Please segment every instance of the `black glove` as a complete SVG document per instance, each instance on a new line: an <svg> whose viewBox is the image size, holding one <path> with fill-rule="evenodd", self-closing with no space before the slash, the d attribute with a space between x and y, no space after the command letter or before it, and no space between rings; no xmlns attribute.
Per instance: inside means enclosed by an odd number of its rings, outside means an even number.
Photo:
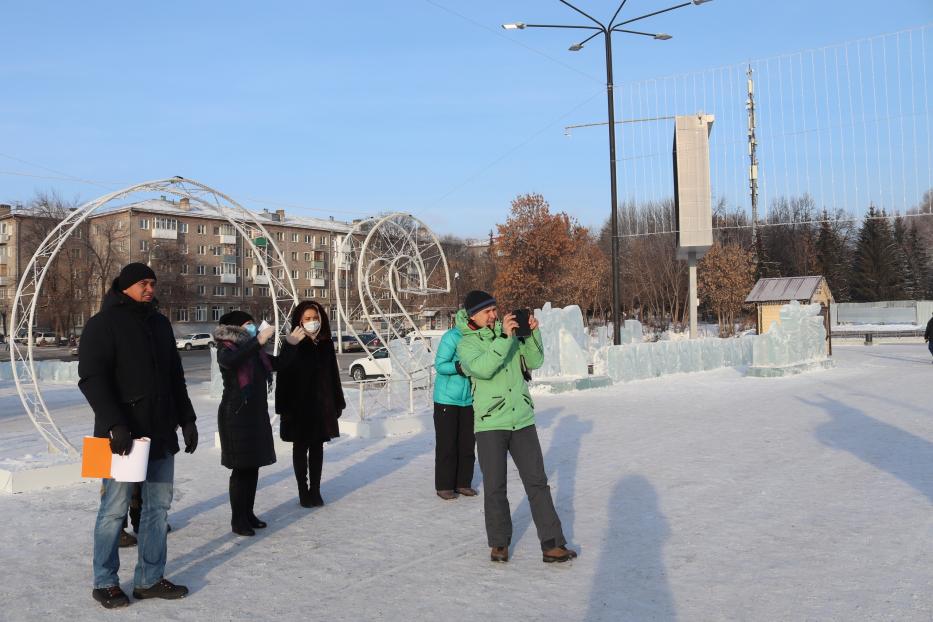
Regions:
<svg viewBox="0 0 933 622"><path fill-rule="evenodd" d="M118 424L114 426L110 429L110 446L112 454L124 455L128 455L132 449L133 445L133 439L130 431L127 426Z"/></svg>
<svg viewBox="0 0 933 622"><path fill-rule="evenodd" d="M456 373L460 375L461 376L466 377L466 374L463 372L460 361L456 361L455 364Z"/></svg>
<svg viewBox="0 0 933 622"><path fill-rule="evenodd" d="M194 453L198 444L198 433L195 421L187 421L182 427L182 432L185 445L185 453Z"/></svg>

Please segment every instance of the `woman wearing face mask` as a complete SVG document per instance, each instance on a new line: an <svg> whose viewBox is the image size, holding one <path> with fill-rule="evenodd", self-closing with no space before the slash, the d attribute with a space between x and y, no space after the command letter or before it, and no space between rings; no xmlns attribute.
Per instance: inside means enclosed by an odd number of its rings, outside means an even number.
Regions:
<svg viewBox="0 0 933 622"><path fill-rule="evenodd" d="M288 365L294 351L283 351L279 358L268 354L262 348L275 333L271 326L259 332L252 317L244 311L233 311L222 316L213 334L217 347L217 359L223 381L223 393L218 412L218 428L221 445L221 463L231 469L229 492L232 515L231 525L233 533L243 536L255 536L255 528L263 528L267 525L254 514L254 503L260 467L273 464L276 460L267 402L267 388L272 379L272 372ZM300 328L285 338L287 343L297 344L306 337Z"/></svg>
<svg viewBox="0 0 933 622"><path fill-rule="evenodd" d="M315 507L325 505L320 491L323 457L323 443L339 436L338 419L346 406L327 314L317 301L304 301L297 306L292 315L291 323L307 337L295 345L285 344L282 352L294 351L294 359L290 366L279 374L276 389L276 412L281 415L280 431L282 440L293 443L293 464L298 487L300 506Z"/></svg>

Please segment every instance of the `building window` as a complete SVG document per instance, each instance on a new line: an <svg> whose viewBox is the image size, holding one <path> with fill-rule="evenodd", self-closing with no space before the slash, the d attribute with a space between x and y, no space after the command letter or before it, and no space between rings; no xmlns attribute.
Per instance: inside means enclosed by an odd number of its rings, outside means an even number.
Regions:
<svg viewBox="0 0 933 622"><path fill-rule="evenodd" d="M215 266L211 266L211 274L214 276L220 274L220 270L219 266L213 265Z"/></svg>
<svg viewBox="0 0 933 622"><path fill-rule="evenodd" d="M197 305L195 309L195 321L200 322L206 322L206 312L207 310L205 305Z"/></svg>
<svg viewBox="0 0 933 622"><path fill-rule="evenodd" d="M292 233L291 236L291 241L295 243L297 243L299 240L299 234L295 233Z"/></svg>
<svg viewBox="0 0 933 622"><path fill-rule="evenodd" d="M327 298L328 296L328 290L326 289L321 289L320 293L320 297L323 298Z"/></svg>
<svg viewBox="0 0 933 622"><path fill-rule="evenodd" d="M178 232L183 234L187 234L188 232L188 224L183 222L182 222L178 224ZM187 310L185 310L186 315L187 314Z"/></svg>
<svg viewBox="0 0 933 622"><path fill-rule="evenodd" d="M180 308L176 309L175 316L175 321L180 322L189 322L189 314L187 308Z"/></svg>
<svg viewBox="0 0 933 622"><path fill-rule="evenodd" d="M311 244L313 240L313 236L311 235L305 235L304 240L305 238L305 243L310 244Z"/></svg>
<svg viewBox="0 0 933 622"><path fill-rule="evenodd" d="M214 226L213 229L213 234L216 235L220 235L220 227L218 226Z"/></svg>
<svg viewBox="0 0 933 622"><path fill-rule="evenodd" d="M312 254L309 252L305 252L304 255L304 260L307 261L312 261Z"/></svg>
<svg viewBox="0 0 933 622"><path fill-rule="evenodd" d="M299 277L299 271L297 270L293 270L292 269L291 274L292 279L298 279Z"/></svg>
<svg viewBox="0 0 933 622"><path fill-rule="evenodd" d="M215 285L213 289L213 295L216 296L226 296L226 287L222 285Z"/></svg>
<svg viewBox="0 0 933 622"><path fill-rule="evenodd" d="M211 309L212 321L218 321L223 314L223 307L214 305Z"/></svg>
<svg viewBox="0 0 933 622"><path fill-rule="evenodd" d="M201 296L205 295L205 286L203 285L198 285L196 289L198 295Z"/></svg>
<svg viewBox="0 0 933 622"><path fill-rule="evenodd" d="M140 220L139 218L139 229L144 230L148 230L150 227L149 219L145 219L141 218Z"/></svg>
<svg viewBox="0 0 933 622"><path fill-rule="evenodd" d="M178 226L177 224L177 220L173 218L163 217L156 217L154 220L154 228L164 230L177 230Z"/></svg>
<svg viewBox="0 0 933 622"><path fill-rule="evenodd" d="M236 285L233 289L233 296L236 297L240 297L241 295L241 287L237 286Z"/></svg>
<svg viewBox="0 0 933 622"><path fill-rule="evenodd" d="M206 255L206 246L204 245L199 245L198 248L198 255Z"/></svg>
<svg viewBox="0 0 933 622"><path fill-rule="evenodd" d="M312 276L312 271L309 270L305 272L305 279L310 280L311 280Z"/></svg>
<svg viewBox="0 0 933 622"><path fill-rule="evenodd" d="M183 275L187 275L189 272L189 268L188 264L182 264L180 273Z"/></svg>
<svg viewBox="0 0 933 622"><path fill-rule="evenodd" d="M196 274L202 276L206 274L206 267L203 265L201 265L200 264L196 266Z"/></svg>
<svg viewBox="0 0 933 622"><path fill-rule="evenodd" d="M319 241L320 239L320 245L323 246L327 246L328 244L328 240L327 236L320 236Z"/></svg>
<svg viewBox="0 0 933 622"><path fill-rule="evenodd" d="M284 278L284 270L280 268L279 268L275 270L276 278L280 279Z"/></svg>
<svg viewBox="0 0 933 622"><path fill-rule="evenodd" d="M253 258L254 254L252 248L247 248L246 251L245 257L248 258Z"/></svg>
<svg viewBox="0 0 933 622"><path fill-rule="evenodd" d="M213 246L212 245L211 250L212 255L216 256L220 256L223 254L223 250L222 246Z"/></svg>
<svg viewBox="0 0 933 622"><path fill-rule="evenodd" d="M147 252L149 249L149 242L146 240L140 240L139 246L139 250L142 252Z"/></svg>
<svg viewBox="0 0 933 622"><path fill-rule="evenodd" d="M246 297L250 297L254 294L253 293L252 287L246 287L245 290L245 295Z"/></svg>
<svg viewBox="0 0 933 622"><path fill-rule="evenodd" d="M297 261L298 259L298 253L294 251L292 251L291 254L291 258L293 261Z"/></svg>
<svg viewBox="0 0 933 622"><path fill-rule="evenodd" d="M258 288L258 295L261 297L268 297L269 295L269 288L265 286L263 286Z"/></svg>
<svg viewBox="0 0 933 622"><path fill-rule="evenodd" d="M200 224L201 225L197 225L197 233L200 235L204 235L206 232L206 225Z"/></svg>
<svg viewBox="0 0 933 622"><path fill-rule="evenodd" d="M275 237L277 241L284 241L284 232L278 231L276 232L275 233Z"/></svg>
<svg viewBox="0 0 933 622"><path fill-rule="evenodd" d="M311 288L306 288L304 291L304 297L307 298L313 298L314 292L315 291Z"/></svg>

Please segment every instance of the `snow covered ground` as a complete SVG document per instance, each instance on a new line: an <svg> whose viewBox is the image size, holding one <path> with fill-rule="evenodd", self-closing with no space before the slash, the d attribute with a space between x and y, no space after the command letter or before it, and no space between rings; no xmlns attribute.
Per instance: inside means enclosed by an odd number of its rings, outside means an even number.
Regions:
<svg viewBox="0 0 933 622"><path fill-rule="evenodd" d="M178 455L167 576L193 589L185 601L137 602L117 613L104 613L91 598L91 532L99 497L96 483L0 498L0 556L5 568L0 590L3 620L193 619L423 620L925 620L933 620L933 418L930 356L924 345L837 346L835 369L778 379L747 378L731 369L635 382L584 392L537 396L538 423L552 488L568 539L581 556L571 564L543 565L527 505L514 469L509 480L515 527L511 562L497 565L488 561L481 498L441 502L433 493L433 436L425 434L376 440L342 439L326 447L323 492L327 506L309 511L298 507L289 456L262 470L256 511L270 526L253 539L230 534L226 476L217 451L204 445L195 455ZM11 397L5 385L0 392L0 458L30 449L27 426L10 411ZM51 396L69 433L83 434L91 423L72 387ZM198 397L204 442L214 426L209 403ZM136 550L122 550L124 588L129 591Z"/></svg>

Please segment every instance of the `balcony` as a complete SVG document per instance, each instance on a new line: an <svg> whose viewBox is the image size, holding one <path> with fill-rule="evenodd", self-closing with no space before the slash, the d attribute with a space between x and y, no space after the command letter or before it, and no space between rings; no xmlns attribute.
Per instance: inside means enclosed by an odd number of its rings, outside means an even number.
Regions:
<svg viewBox="0 0 933 622"><path fill-rule="evenodd" d="M269 285L269 279L268 275L255 275L251 277L253 283L259 285Z"/></svg>
<svg viewBox="0 0 933 622"><path fill-rule="evenodd" d="M221 234L218 236L220 244L236 244L237 240L236 234Z"/></svg>
<svg viewBox="0 0 933 622"><path fill-rule="evenodd" d="M237 276L234 274L220 274L220 282L223 284L235 284L237 281Z"/></svg>
<svg viewBox="0 0 933 622"><path fill-rule="evenodd" d="M14 282L13 277L9 276L0 276L0 286L9 286L14 285Z"/></svg>
<svg viewBox="0 0 933 622"><path fill-rule="evenodd" d="M233 255L221 255L221 262L225 264L236 264L239 256Z"/></svg>
<svg viewBox="0 0 933 622"><path fill-rule="evenodd" d="M320 269L322 270L326 268L326 262L324 261L312 261L310 266L314 269Z"/></svg>
<svg viewBox="0 0 933 622"><path fill-rule="evenodd" d="M0 233L0 244L5 244L9 242L11 235L12 234L4 233Z"/></svg>
<svg viewBox="0 0 933 622"><path fill-rule="evenodd" d="M178 234L177 229L165 229L153 228L151 231L151 237L154 239L164 239L177 240L177 236Z"/></svg>
<svg viewBox="0 0 933 622"><path fill-rule="evenodd" d="M324 278L312 278L309 282L312 287L322 288L327 286L327 280Z"/></svg>

